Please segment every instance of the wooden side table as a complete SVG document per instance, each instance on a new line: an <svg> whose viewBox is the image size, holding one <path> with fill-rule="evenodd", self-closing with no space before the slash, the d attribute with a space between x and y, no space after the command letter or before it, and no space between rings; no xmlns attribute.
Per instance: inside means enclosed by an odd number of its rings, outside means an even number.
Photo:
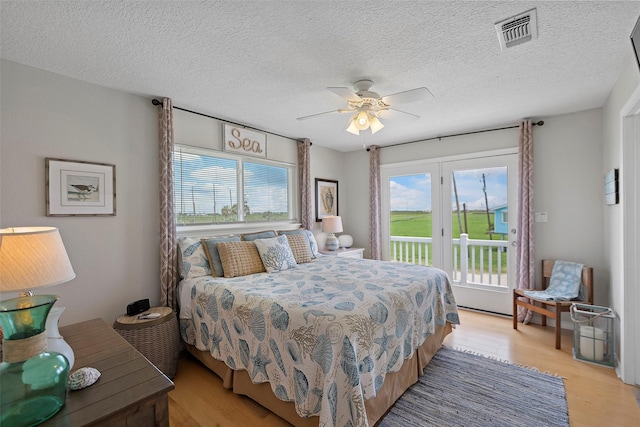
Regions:
<svg viewBox="0 0 640 427"><path fill-rule="evenodd" d="M323 250L318 251L324 255L330 255L342 257L359 258L363 258L364 248L357 248L351 247L353 248L341 248L335 251Z"/></svg>
<svg viewBox="0 0 640 427"><path fill-rule="evenodd" d="M153 364L170 378L175 376L179 354L179 328L176 316L172 309L168 307L153 307L144 312L134 316L122 315L118 317L113 326L116 331L147 358ZM152 319L145 319L139 317L152 313L160 316Z"/></svg>
<svg viewBox="0 0 640 427"><path fill-rule="evenodd" d="M74 368L91 367L98 369L102 374L96 383L82 390L68 391L65 404L59 412L40 426L46 427L90 426L115 426L134 425L138 427L169 427L168 404L168 392L174 388L173 383L141 354L101 319L94 319L60 328L60 332L74 351L75 357Z"/></svg>

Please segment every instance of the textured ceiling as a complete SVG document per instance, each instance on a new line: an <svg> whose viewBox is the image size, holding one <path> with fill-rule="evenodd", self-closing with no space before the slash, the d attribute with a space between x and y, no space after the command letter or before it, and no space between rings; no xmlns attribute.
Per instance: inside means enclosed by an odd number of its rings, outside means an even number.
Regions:
<svg viewBox="0 0 640 427"><path fill-rule="evenodd" d="M172 97L174 105L294 138L308 137L316 144L348 152L372 144L384 145L515 123L520 120L601 107L625 63L632 58L629 36L640 13L640 2L596 1L488 2L378 1L1 1L1 58L147 97ZM397 113L381 119L386 127L374 135L367 131L356 136L344 131L348 115L331 114L299 122L296 117L345 108L346 102L325 88L331 86L351 87L354 81L365 78L373 79L375 92L385 95L425 86L435 95L430 101L402 106L402 110L422 116L417 120ZM503 51L499 48L494 23L537 6L539 39Z"/></svg>

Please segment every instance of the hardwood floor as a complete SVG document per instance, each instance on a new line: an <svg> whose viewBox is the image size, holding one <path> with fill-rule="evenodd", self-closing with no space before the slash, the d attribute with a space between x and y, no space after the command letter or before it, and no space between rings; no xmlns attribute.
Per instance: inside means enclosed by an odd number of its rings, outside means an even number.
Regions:
<svg viewBox="0 0 640 427"><path fill-rule="evenodd" d="M574 360L572 355L573 331L562 331L562 350L555 350L553 328L534 325L521 325L517 331L512 330L511 319L469 311L460 310L461 324L445 339L445 346L466 350L518 364L536 368L540 371L555 374L564 378L571 426L640 426L640 409L634 395L634 388L623 383L618 379L613 369ZM220 379L184 351L180 357L175 383L175 389L169 393L170 427L210 427L255 426L284 427L290 424L248 399L223 388Z"/></svg>

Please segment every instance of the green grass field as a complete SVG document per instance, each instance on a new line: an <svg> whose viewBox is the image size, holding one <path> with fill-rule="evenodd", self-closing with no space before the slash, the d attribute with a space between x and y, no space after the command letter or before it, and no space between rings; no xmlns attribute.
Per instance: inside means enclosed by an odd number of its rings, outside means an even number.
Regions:
<svg viewBox="0 0 640 427"><path fill-rule="evenodd" d="M432 237L432 215L430 212L410 211L392 211L390 218L390 236ZM489 227L486 213L479 211L473 211L467 213L466 223L468 228L469 239L490 240L488 231ZM455 213L452 218L452 223L453 227L452 234L453 238L457 239L460 235L460 228L458 224L458 218ZM501 258L502 273L506 272L507 260L507 254L504 252L500 252ZM480 251L476 250L475 257L476 265L480 266ZM497 266L498 260L494 249L494 255L492 260L494 271ZM486 264L489 258L488 253L489 248L485 248L483 256ZM429 247L429 260L428 264L431 265L432 250ZM421 261L424 262L425 249L423 244ZM493 240L502 240L498 235L492 235ZM460 220L464 227L464 218L461 213ZM471 265L471 259L468 264ZM491 218L493 222L493 214Z"/></svg>
<svg viewBox="0 0 640 427"><path fill-rule="evenodd" d="M219 214L201 214L197 215L187 214L181 214L179 213L176 220L178 225L203 224L214 224L234 222L238 221L235 215L226 216ZM283 220L289 219L289 214L286 212L265 212L263 213L251 213L244 218L246 222L264 221Z"/></svg>

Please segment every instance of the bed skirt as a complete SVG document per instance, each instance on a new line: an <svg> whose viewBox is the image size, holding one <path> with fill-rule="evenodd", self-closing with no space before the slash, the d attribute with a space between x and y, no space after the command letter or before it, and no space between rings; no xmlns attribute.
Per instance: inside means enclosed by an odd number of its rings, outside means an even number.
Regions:
<svg viewBox="0 0 640 427"><path fill-rule="evenodd" d="M406 360L399 371L387 374L383 384L375 397L365 401L368 422L371 427L382 418L395 402L411 385L415 384L426 366L441 346L444 339L452 330L451 324L447 321L445 325L436 327L434 333L428 337L411 358ZM253 384L248 373L244 370L234 371L223 362L215 359L207 352L200 351L191 345L184 343L185 349L221 378L225 388L232 389L234 393L247 396L258 403L297 427L317 427L319 423L319 417L302 418L296 413L294 402L286 402L278 399L272 391L269 383Z"/></svg>

